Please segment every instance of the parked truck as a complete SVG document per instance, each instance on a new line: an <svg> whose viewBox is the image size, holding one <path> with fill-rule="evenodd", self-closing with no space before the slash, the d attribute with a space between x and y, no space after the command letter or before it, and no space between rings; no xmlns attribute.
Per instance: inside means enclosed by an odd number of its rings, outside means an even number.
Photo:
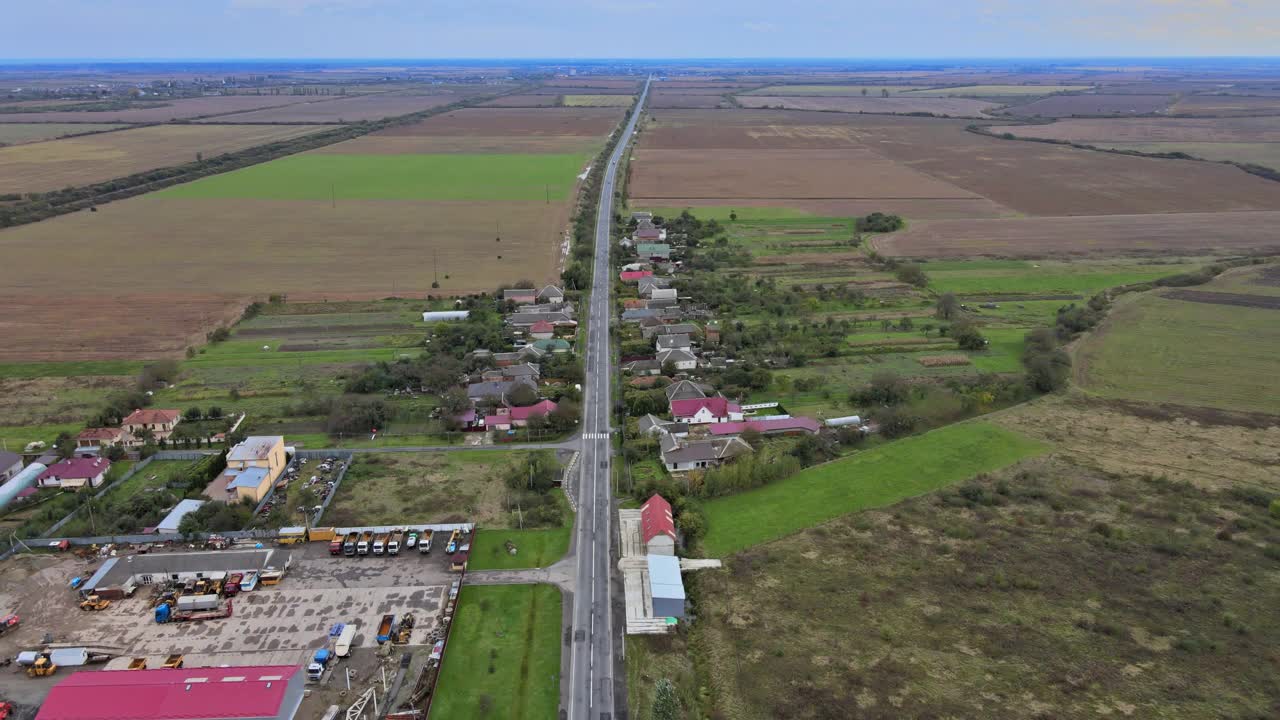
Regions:
<svg viewBox="0 0 1280 720"><path fill-rule="evenodd" d="M404 531L397 529L390 534L386 550L388 555L398 555L399 552L404 542Z"/></svg>
<svg viewBox="0 0 1280 720"><path fill-rule="evenodd" d="M353 623L347 622L343 627L339 634L335 643L335 655L339 658L344 658L350 655L351 646L354 640L357 629L357 626Z"/></svg>
<svg viewBox="0 0 1280 720"><path fill-rule="evenodd" d="M378 556L383 555L386 551L387 544L389 540L389 533L379 533L374 540L372 550L372 554Z"/></svg>
<svg viewBox="0 0 1280 720"><path fill-rule="evenodd" d="M418 549L421 554L429 554L432 548L433 531L429 529L425 529L422 533L418 541Z"/></svg>
<svg viewBox="0 0 1280 720"><path fill-rule="evenodd" d="M373 543L373 533L370 531L364 531L360 536L357 542L357 553L362 556L370 554L370 549Z"/></svg>
<svg viewBox="0 0 1280 720"><path fill-rule="evenodd" d="M382 617L377 634L376 639L379 644L384 644L391 638L395 622L395 616L392 614L387 614Z"/></svg>
<svg viewBox="0 0 1280 720"><path fill-rule="evenodd" d="M307 671L308 679L317 682L321 680L324 672L332 658L332 653L327 649L320 649L315 652L312 662L308 666Z"/></svg>
<svg viewBox="0 0 1280 720"><path fill-rule="evenodd" d="M346 534L343 544L343 555L350 557L355 555L357 547L360 537L360 533L353 531Z"/></svg>

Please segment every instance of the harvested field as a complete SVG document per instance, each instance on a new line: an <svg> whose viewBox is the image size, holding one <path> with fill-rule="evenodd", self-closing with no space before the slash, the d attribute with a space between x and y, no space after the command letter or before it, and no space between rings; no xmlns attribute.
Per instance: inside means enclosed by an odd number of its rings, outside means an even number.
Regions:
<svg viewBox="0 0 1280 720"><path fill-rule="evenodd" d="M516 94L518 95L506 95L481 103L479 107L553 107L559 105L559 97L551 95Z"/></svg>
<svg viewBox="0 0 1280 720"><path fill-rule="evenodd" d="M737 150L721 149L704 151L640 149L634 153L631 168L630 193L644 199L683 198L768 199L787 198L820 200L893 198L910 199L960 198L977 199L976 195L883 158L867 150Z"/></svg>
<svg viewBox="0 0 1280 720"><path fill-rule="evenodd" d="M344 98L329 98L239 114L217 120L234 123L347 123L380 119L419 112L455 102L471 95L482 94L478 92L471 93L428 95L407 95L375 94Z"/></svg>
<svg viewBox="0 0 1280 720"><path fill-rule="evenodd" d="M575 95L571 94L562 96L563 106L574 107L631 107L635 98L631 95L607 94L591 95Z"/></svg>
<svg viewBox="0 0 1280 720"><path fill-rule="evenodd" d="M1085 94L1081 95L1064 95L1047 97L1030 103L1011 107L1005 110L1005 114L1028 117L1053 117L1127 115L1140 115L1161 112L1167 108L1172 100L1171 95L1101 94Z"/></svg>
<svg viewBox="0 0 1280 720"><path fill-rule="evenodd" d="M1280 310L1280 297L1182 289L1176 289L1164 292L1164 298L1191 302L1273 310Z"/></svg>
<svg viewBox="0 0 1280 720"><path fill-rule="evenodd" d="M646 102L646 107L653 109L682 108L715 108L722 107L726 108L733 107L732 103L722 95L673 93L654 92Z"/></svg>
<svg viewBox="0 0 1280 720"><path fill-rule="evenodd" d="M968 365L972 363L968 356L960 355L942 355L938 356L923 356L916 359L922 366L929 367L939 367Z"/></svg>
<svg viewBox="0 0 1280 720"><path fill-rule="evenodd" d="M161 106L107 111L55 111L35 113L0 113L0 123L13 122L26 123L35 122L82 123L144 123L167 122L180 119L205 118L313 101L313 96L269 95L243 95L239 96L217 96L163 100Z"/></svg>
<svg viewBox="0 0 1280 720"><path fill-rule="evenodd" d="M164 125L0 148L0 193L39 192L100 182L152 169L194 162L198 152L208 157L305 135L321 129L314 126L264 127L245 127L221 125Z"/></svg>
<svg viewBox="0 0 1280 720"><path fill-rule="evenodd" d="M918 113L929 113L940 116L985 117L984 111L996 106L992 102L963 98L917 98L908 96L882 97L801 97L753 95L736 97L740 104L749 108L781 107L786 109L859 113L899 114Z"/></svg>
<svg viewBox="0 0 1280 720"><path fill-rule="evenodd" d="M9 311L0 321L6 341L0 360L158 357L202 344L205 332L234 320L249 299L283 291L293 300L385 297L390 294L431 293L433 255L437 258L442 293L490 291L498 283L529 279L539 284L556 278L556 254L571 212L565 203L525 202L369 201L303 201L172 199L148 195L102 206L97 213L77 213L0 232L0 243L6 262L0 266L0 304ZM52 263L47 260L50 246L69 257L94 257L94 263ZM146 263L139 263L138 237L168 238L146 248ZM121 317L146 317L121 332ZM501 244L494 241L494 221L501 222ZM64 331L51 335L48 327L60 327Z"/></svg>
<svg viewBox="0 0 1280 720"><path fill-rule="evenodd" d="M52 123L10 123L0 125L0 145L9 145L55 139L60 137L120 129L129 126L120 124L108 124L68 123L64 124Z"/></svg>
<svg viewBox="0 0 1280 720"><path fill-rule="evenodd" d="M466 108L434 116L413 125L401 126L378 132L370 137L466 136L483 137L509 136L523 138L533 136L578 136L598 138L602 142L623 116L621 108L547 108L543 109L493 108Z"/></svg>
<svg viewBox="0 0 1280 720"><path fill-rule="evenodd" d="M1117 143L1180 142L1197 143L1265 143L1280 142L1280 123L1268 118L1134 118L1130 119L1065 119L1048 124L1003 128L1019 136L1063 140L1092 144L1102 141Z"/></svg>
<svg viewBox="0 0 1280 720"><path fill-rule="evenodd" d="M1280 115L1280 97L1225 95L1194 95L1185 97L1172 108L1172 112L1179 115L1218 116L1265 116Z"/></svg>
<svg viewBox="0 0 1280 720"><path fill-rule="evenodd" d="M1044 257L1099 254L1165 255L1170 254L1274 252L1280 250L1280 239L1273 231L1280 219L1280 212L1210 213L1014 218L991 220L945 220L916 222L904 231L874 237L872 244L880 253L897 257Z"/></svg>

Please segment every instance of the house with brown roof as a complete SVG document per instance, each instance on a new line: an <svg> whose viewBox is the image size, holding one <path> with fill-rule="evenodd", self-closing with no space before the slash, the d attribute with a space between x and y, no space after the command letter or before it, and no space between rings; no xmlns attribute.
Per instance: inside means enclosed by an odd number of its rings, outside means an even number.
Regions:
<svg viewBox="0 0 1280 720"><path fill-rule="evenodd" d="M161 409L148 408L138 409L133 412L122 421L122 429L136 440L135 444L142 444L140 439L148 433L156 440L167 439L172 433L176 425L181 419L181 411L174 409Z"/></svg>

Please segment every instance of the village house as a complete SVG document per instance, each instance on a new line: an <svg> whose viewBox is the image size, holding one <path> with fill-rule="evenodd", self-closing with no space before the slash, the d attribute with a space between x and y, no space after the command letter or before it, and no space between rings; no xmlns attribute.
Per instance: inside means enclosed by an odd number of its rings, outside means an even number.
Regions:
<svg viewBox="0 0 1280 720"><path fill-rule="evenodd" d="M96 458L71 458L62 460L51 465L37 477L36 483L40 487L57 487L65 489L78 489L87 486L96 488L102 484L106 473L111 467L110 460Z"/></svg>
<svg viewBox="0 0 1280 720"><path fill-rule="evenodd" d="M157 440L167 439L181 419L181 411L174 409L138 409L122 420L122 429L135 440L134 444L142 444L142 438L149 433L151 437Z"/></svg>
<svg viewBox="0 0 1280 720"><path fill-rule="evenodd" d="M732 422L742 422L743 414L739 405L722 396L718 395L713 397L670 401L670 410L674 420L686 422L691 425L697 425Z"/></svg>
<svg viewBox="0 0 1280 720"><path fill-rule="evenodd" d="M203 494L211 499L229 503L239 502L247 498L256 504L266 496L285 470L288 463L283 436L250 436L229 450L226 458L227 468L204 489Z"/></svg>
<svg viewBox="0 0 1280 720"><path fill-rule="evenodd" d="M524 407L500 408L492 415L485 416L485 427L499 431L508 431L515 427L523 427L527 426L531 418L548 415L557 409L557 404L550 400L543 400L534 405Z"/></svg>
<svg viewBox="0 0 1280 720"><path fill-rule="evenodd" d="M676 533L673 512L670 503L658 494L655 494L641 506L641 537L646 554L675 556Z"/></svg>
<svg viewBox="0 0 1280 720"><path fill-rule="evenodd" d="M87 428L79 433L76 438L76 452L91 453L95 454L106 448L117 446L127 446L132 439L122 428Z"/></svg>
<svg viewBox="0 0 1280 720"><path fill-rule="evenodd" d="M754 452L749 444L737 436L696 440L680 439L670 435L663 435L660 441L661 456L664 467L670 472L684 472L715 467L733 459Z"/></svg>
<svg viewBox="0 0 1280 720"><path fill-rule="evenodd" d="M698 364L697 357L687 350L678 348L662 350L657 353L656 359L660 366L665 368L669 363L675 370L680 371L696 369Z"/></svg>

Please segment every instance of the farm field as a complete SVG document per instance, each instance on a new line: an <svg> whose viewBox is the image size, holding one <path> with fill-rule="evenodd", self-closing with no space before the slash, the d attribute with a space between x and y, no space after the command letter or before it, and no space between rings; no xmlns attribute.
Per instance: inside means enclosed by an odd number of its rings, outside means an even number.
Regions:
<svg viewBox="0 0 1280 720"><path fill-rule="evenodd" d="M283 106L315 100L313 96L281 95L250 95L216 96L159 100L154 103L141 101L137 104L149 107L127 107L123 109L103 111L73 110L53 110L44 112L0 113L0 123L16 122L21 123L42 122L65 123L152 123L199 118L208 118L243 113L264 108Z"/></svg>
<svg viewBox="0 0 1280 720"><path fill-rule="evenodd" d="M1007 108L1005 114L1027 117L1059 117L1082 116L1139 115L1165 112L1173 99L1171 95L1105 94L1084 94L1082 95L1061 95L1048 97L1028 103Z"/></svg>
<svg viewBox="0 0 1280 720"><path fill-rule="evenodd" d="M55 139L59 137L112 130L128 127L127 125L117 124L66 123L62 124L52 123L9 123L0 125L0 145L9 145Z"/></svg>
<svg viewBox="0 0 1280 720"><path fill-rule="evenodd" d="M562 97L562 105L570 107L584 106L589 107L630 107L634 99L631 95L608 94L604 95L578 94L569 94Z"/></svg>
<svg viewBox="0 0 1280 720"><path fill-rule="evenodd" d="M916 96L962 96L979 97L1002 96L1032 96L1063 92L1077 92L1091 89L1089 85L1052 85L984 84L953 87L927 88L904 91Z"/></svg>
<svg viewBox="0 0 1280 720"><path fill-rule="evenodd" d="M160 198L236 199L313 201L329 199L361 200L533 201L542 199L567 200L589 158L582 154L474 154L368 155L328 153L303 153L161 190L153 196Z"/></svg>
<svg viewBox="0 0 1280 720"><path fill-rule="evenodd" d="M197 153L208 157L298 137L321 129L313 126L256 127L181 125L164 125L0 148L0 193L38 192L96 183L153 169L195 162Z"/></svg>
<svg viewBox="0 0 1280 720"><path fill-rule="evenodd" d="M1098 255L1165 255L1171 252L1179 254L1273 252L1280 247L1280 242L1269 230L1280 218L1278 212L1249 212L1245 213L1199 213L1025 218L1010 218L995 220L941 220L915 222L904 231L874 238L870 244L882 254L898 257L1052 257Z"/></svg>
<svg viewBox="0 0 1280 720"><path fill-rule="evenodd" d="M1280 97L1269 97L1234 95L1214 95L1193 95L1182 98L1173 106L1171 113L1180 115L1219 116L1223 117L1246 116L1271 116L1280 115Z"/></svg>
<svg viewBox="0 0 1280 720"><path fill-rule="evenodd" d="M889 114L928 113L941 116L986 117L985 111L997 106L990 102L965 98L921 97L901 95L887 97L829 96L773 96L757 95L736 97L741 105L752 108L781 108L797 110L828 111L854 113L885 113Z"/></svg>
<svg viewBox="0 0 1280 720"><path fill-rule="evenodd" d="M859 708L859 717L1055 717L1076 720L1106 716L1197 718L1222 714L1265 717L1275 702L1270 667L1257 661L1280 637L1280 626L1267 610L1278 598L1275 583L1242 580L1275 563L1260 550L1280 542L1274 525L1244 486L1221 492L1152 477L1151 468L1111 475L1092 469L1087 451L1024 462L937 493L900 502L890 509L853 514L728 558L727 569L698 576L698 621L687 641L701 672L685 674L675 662L670 676L693 684L677 693L687 700L710 697L701 713L733 718L820 717L832 708ZM653 654L646 673L662 673L664 656ZM1069 436L1075 428L1047 417L1040 420ZM1211 598L1187 588L1214 588Z"/></svg>
<svg viewBox="0 0 1280 720"><path fill-rule="evenodd" d="M923 494L1047 451L1046 445L988 423L970 422L942 428L806 469L791 478L738 494L709 501L704 506L709 528L702 546L708 555L719 558L855 511L888 505L916 495Z"/></svg>
<svg viewBox="0 0 1280 720"><path fill-rule="evenodd" d="M507 492L500 475L510 464L520 462L528 455L524 452L495 450L442 453L413 453L361 454L353 461L324 518L325 522L338 526L428 523L473 522L482 527L505 528L512 522L504 502Z"/></svg>
<svg viewBox="0 0 1280 720"><path fill-rule="evenodd" d="M1120 143L1164 142L1210 143L1267 143L1280 142L1280 125L1273 119L1260 117L1256 118L1129 118L1107 119L1062 119L1049 124L1020 126L1001 128L1018 136L1065 140L1095 145L1100 141Z"/></svg>
<svg viewBox="0 0 1280 720"><path fill-rule="evenodd" d="M1276 296L1258 295L1254 308L1238 302L1221 302L1220 296L1190 294L1186 291L1165 289L1122 298L1100 326L1076 349L1076 377L1085 388L1102 396L1148 402L1280 415L1280 398L1273 390L1273 379L1280 368L1274 349L1280 345L1280 324L1276 307L1264 307ZM1228 271L1232 274L1256 274L1257 282L1266 282L1259 267ZM1219 289L1215 281L1192 289L1191 293L1213 293ZM1236 294L1241 300L1255 296ZM1198 296L1208 301L1191 301Z"/></svg>
<svg viewBox="0 0 1280 720"><path fill-rule="evenodd" d="M556 717L560 698L560 637L562 602L560 591L551 585L519 585L515 586L467 586L462 588L445 658L442 664L431 710L441 717L478 720L498 715L515 720L551 720Z"/></svg>

